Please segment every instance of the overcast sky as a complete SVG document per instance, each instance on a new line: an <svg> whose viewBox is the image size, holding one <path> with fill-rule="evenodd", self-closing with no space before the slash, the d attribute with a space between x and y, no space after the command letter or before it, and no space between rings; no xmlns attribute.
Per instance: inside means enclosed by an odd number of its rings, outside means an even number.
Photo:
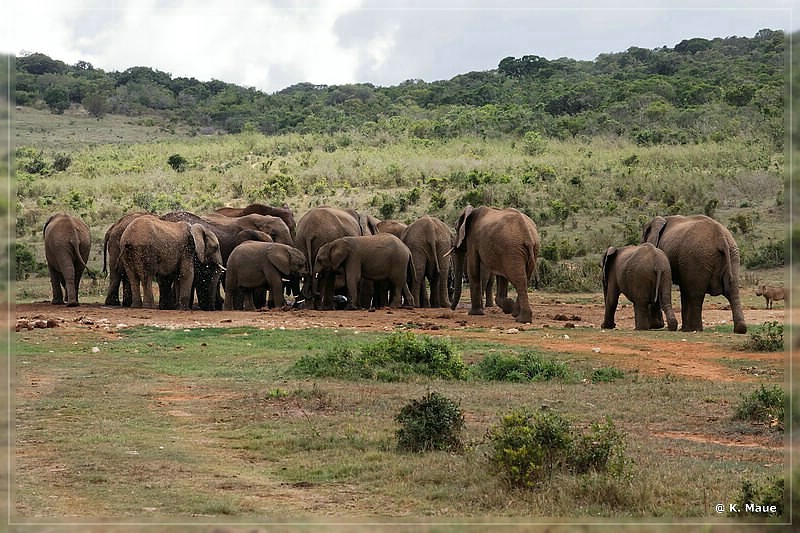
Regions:
<svg viewBox="0 0 800 533"><path fill-rule="evenodd" d="M215 79L272 92L302 81L329 85L362 82L388 86L410 79L440 80L471 71L493 69L506 56L538 55L551 59L562 57L593 61L600 53L624 51L632 46L647 48L670 47L689 37L753 36L762 28L796 31L800 25L800 0L592 0L457 0L451 1L335 0L0 0L4 7L0 24L0 52L15 54L40 52L73 65L81 59L107 71L143 66L205 81Z"/></svg>

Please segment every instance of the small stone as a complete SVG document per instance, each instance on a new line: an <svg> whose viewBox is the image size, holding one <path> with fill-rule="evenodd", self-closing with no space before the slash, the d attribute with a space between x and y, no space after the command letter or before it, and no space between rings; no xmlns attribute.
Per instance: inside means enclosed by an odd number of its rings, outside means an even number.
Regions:
<svg viewBox="0 0 800 533"><path fill-rule="evenodd" d="M598 347L595 347L591 350L595 353L600 353L601 351L602 350Z"/></svg>
<svg viewBox="0 0 800 533"><path fill-rule="evenodd" d="M100 348L96 346L94 347L91 348L92 353L98 353L100 352Z"/></svg>

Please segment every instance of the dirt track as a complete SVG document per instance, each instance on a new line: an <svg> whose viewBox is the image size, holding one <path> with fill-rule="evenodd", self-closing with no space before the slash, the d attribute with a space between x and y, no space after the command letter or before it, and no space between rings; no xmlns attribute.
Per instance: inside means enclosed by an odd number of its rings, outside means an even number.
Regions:
<svg viewBox="0 0 800 533"><path fill-rule="evenodd" d="M599 328L603 315L603 303L567 304L549 294L533 298L534 315L532 324L519 324L496 307L487 309L485 316L469 316L463 305L454 311L447 309L381 309L374 311L335 311L275 310L259 312L183 312L106 307L98 304L83 304L78 308L55 307L48 303L20 304L16 306L16 320L49 319L62 328L95 332L101 336L115 336L118 328L141 325L177 328L251 326L255 327L296 329L311 328L356 329L360 331L390 331L399 326L426 333L493 341L505 344L535 346L543 349L582 355L598 361L598 366L608 364L650 375L668 374L696 379L709 379L717 381L753 381L769 367L780 368L784 363L784 353L750 353L735 349L747 337L738 335L718 333L658 333L633 331L633 310L631 306L620 307L616 315L617 329L610 332ZM784 321L784 309L749 309L744 310L748 324L757 325L767 321ZM704 307L704 322L707 327L731 322L731 312L719 304L707 303ZM721 362L723 358L763 362L763 367L751 364L741 368Z"/></svg>

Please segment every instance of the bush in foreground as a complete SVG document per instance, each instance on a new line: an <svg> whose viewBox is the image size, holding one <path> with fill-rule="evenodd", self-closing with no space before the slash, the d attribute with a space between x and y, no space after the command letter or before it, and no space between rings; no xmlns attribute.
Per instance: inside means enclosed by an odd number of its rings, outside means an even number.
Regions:
<svg viewBox="0 0 800 533"><path fill-rule="evenodd" d="M783 351L784 347L784 328L782 323L774 321L764 322L762 326L757 330L752 332L749 339L745 341L744 346L745 350L768 352Z"/></svg>
<svg viewBox="0 0 800 533"><path fill-rule="evenodd" d="M784 424L786 397L784 390L776 384L768 388L761 384L759 388L743 398L734 416L735 420L747 420L763 422L783 430Z"/></svg>
<svg viewBox="0 0 800 533"><path fill-rule="evenodd" d="M397 431L398 449L403 451L420 452L436 450L458 451L464 447L460 435L465 423L464 417L459 407L451 400L435 392L430 392L420 399L412 401L403 407L395 419L402 426Z"/></svg>
<svg viewBox="0 0 800 533"><path fill-rule="evenodd" d="M479 379L488 380L517 382L546 381L558 378L564 379L571 375L568 366L563 362L547 358L540 354L532 351L528 351L520 355L489 354L473 367L473 372Z"/></svg>

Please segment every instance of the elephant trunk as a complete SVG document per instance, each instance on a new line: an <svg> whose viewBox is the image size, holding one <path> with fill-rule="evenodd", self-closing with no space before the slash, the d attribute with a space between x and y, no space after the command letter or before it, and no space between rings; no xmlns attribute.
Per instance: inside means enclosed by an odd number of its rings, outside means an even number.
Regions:
<svg viewBox="0 0 800 533"><path fill-rule="evenodd" d="M461 294L463 281L463 271L466 253L466 251L461 251L454 249L452 252L454 267L454 291L451 303L451 310L455 310L459 302Z"/></svg>

